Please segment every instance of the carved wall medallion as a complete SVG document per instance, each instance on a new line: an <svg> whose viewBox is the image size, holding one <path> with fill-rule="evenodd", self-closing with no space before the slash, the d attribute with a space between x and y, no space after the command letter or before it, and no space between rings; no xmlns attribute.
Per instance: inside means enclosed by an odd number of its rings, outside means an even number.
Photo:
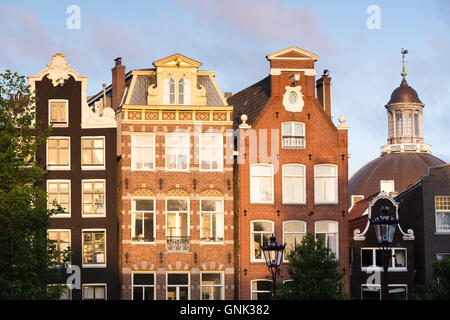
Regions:
<svg viewBox="0 0 450 320"><path fill-rule="evenodd" d="M284 95L283 96L283 106L285 107L286 111L293 112L302 112L304 104L303 95L301 92L301 86L297 86L293 87L289 86L284 87L286 90Z"/></svg>

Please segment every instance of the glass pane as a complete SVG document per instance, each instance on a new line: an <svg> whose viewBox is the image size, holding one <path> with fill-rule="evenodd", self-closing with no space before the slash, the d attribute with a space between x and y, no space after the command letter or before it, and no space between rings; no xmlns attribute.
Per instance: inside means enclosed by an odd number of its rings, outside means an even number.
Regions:
<svg viewBox="0 0 450 320"><path fill-rule="evenodd" d="M137 212L138 211L153 211L154 205L154 204L153 200L135 200L135 204Z"/></svg>
<svg viewBox="0 0 450 320"><path fill-rule="evenodd" d="M283 225L284 227L284 232L305 232L305 223L301 221L285 221Z"/></svg>
<svg viewBox="0 0 450 320"><path fill-rule="evenodd" d="M315 167L315 172L316 176L335 176L336 174L336 167L334 166L323 165L319 165Z"/></svg>
<svg viewBox="0 0 450 320"><path fill-rule="evenodd" d="M188 274L180 273L170 273L168 274L167 275L167 284L170 285L188 285Z"/></svg>
<svg viewBox="0 0 450 320"><path fill-rule="evenodd" d="M144 290L144 299L147 300L154 300L154 287L145 287Z"/></svg>
<svg viewBox="0 0 450 320"><path fill-rule="evenodd" d="M304 174L304 168L303 166L295 165L286 165L284 166L283 167L283 175L286 176L303 176Z"/></svg>
<svg viewBox="0 0 450 320"><path fill-rule="evenodd" d="M220 200L201 200L201 211L206 211L221 212L222 210L222 201Z"/></svg>
<svg viewBox="0 0 450 320"><path fill-rule="evenodd" d="M167 211L187 211L188 207L188 200L184 199L176 200L178 199L170 199L168 200L167 201Z"/></svg>
<svg viewBox="0 0 450 320"><path fill-rule="evenodd" d="M133 288L133 300L142 300L143 298L143 287L135 286Z"/></svg>
<svg viewBox="0 0 450 320"><path fill-rule="evenodd" d="M144 241L149 242L155 241L154 240L154 229L153 213L145 213L144 216Z"/></svg>
<svg viewBox="0 0 450 320"><path fill-rule="evenodd" d="M395 267L406 267L406 251L404 250L395 250L395 256L394 254L395 262Z"/></svg>
<svg viewBox="0 0 450 320"><path fill-rule="evenodd" d="M168 287L167 290L167 299L170 300L175 300L177 299L176 294L177 288L175 287Z"/></svg>
<svg viewBox="0 0 450 320"><path fill-rule="evenodd" d="M389 286L389 290L388 296L389 294L389 300L406 300L406 287L404 286Z"/></svg>
<svg viewBox="0 0 450 320"><path fill-rule="evenodd" d="M154 285L154 274L149 274L143 273L141 274L133 274L133 284L136 285Z"/></svg>
<svg viewBox="0 0 450 320"><path fill-rule="evenodd" d="M202 273L202 277L201 282L202 280L202 285L208 284L211 285L220 285L221 283L221 274L215 273Z"/></svg>
<svg viewBox="0 0 450 320"><path fill-rule="evenodd" d="M379 287L375 287L369 286L371 287L363 287L362 290L362 300L380 300L380 289Z"/></svg>
<svg viewBox="0 0 450 320"><path fill-rule="evenodd" d="M264 231L273 232L272 228L273 224L271 222L265 221L254 221L256 222L252 222L253 227L253 231Z"/></svg>
<svg viewBox="0 0 450 320"><path fill-rule="evenodd" d="M301 136L305 135L303 133L303 124L298 123L294 123L293 126L294 127L293 134L295 136Z"/></svg>
<svg viewBox="0 0 450 320"><path fill-rule="evenodd" d="M84 287L84 299L94 299L94 288L92 287Z"/></svg>
<svg viewBox="0 0 450 320"><path fill-rule="evenodd" d="M95 299L101 299L101 300L105 299L105 288L103 287L95 287Z"/></svg>
<svg viewBox="0 0 450 320"><path fill-rule="evenodd" d="M153 146L154 135L133 135L132 138L132 145L135 146Z"/></svg>
<svg viewBox="0 0 450 320"><path fill-rule="evenodd" d="M179 300L188 300L188 287L179 287Z"/></svg>
<svg viewBox="0 0 450 320"><path fill-rule="evenodd" d="M262 259L262 253L260 248L261 236L260 234L254 234L253 237L253 242L254 240L253 247L253 258L256 259Z"/></svg>
<svg viewBox="0 0 450 320"><path fill-rule="evenodd" d="M293 135L292 134L292 128L291 123L283 123L282 126L282 135L289 136Z"/></svg>
<svg viewBox="0 0 450 320"><path fill-rule="evenodd" d="M103 149L97 149L95 150L94 151L93 164L103 164Z"/></svg>
<svg viewBox="0 0 450 320"><path fill-rule="evenodd" d="M362 249L361 252L361 261L362 267L371 267L373 264L373 250L369 249Z"/></svg>

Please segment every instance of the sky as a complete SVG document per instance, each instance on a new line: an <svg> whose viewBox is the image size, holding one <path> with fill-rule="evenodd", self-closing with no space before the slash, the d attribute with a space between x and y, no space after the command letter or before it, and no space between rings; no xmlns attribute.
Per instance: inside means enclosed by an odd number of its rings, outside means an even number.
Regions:
<svg viewBox="0 0 450 320"><path fill-rule="evenodd" d="M152 67L152 62L178 52L203 63L200 69L214 71L222 92L237 92L267 76L270 69L266 55L290 46L296 46L319 55L316 70L319 76L327 68L332 79L332 110L334 123L342 115L346 118L349 128L349 177L366 163L380 155L380 147L387 143L387 116L385 106L392 92L401 83L401 48L407 48L407 81L418 93L425 106L423 114L423 134L425 142L432 145L433 154L446 162L450 161L449 119L450 91L450 0L419 1L411 0L382 1L348 0L337 1L293 0L191 0L139 1L135 0L85 1L14 1L0 0L0 72L9 69L25 75L37 75L57 52L64 53L70 66L80 74L89 76L88 96L101 90L101 83L110 84L114 57L120 57L127 70ZM79 9L79 20L74 19L72 5Z"/></svg>

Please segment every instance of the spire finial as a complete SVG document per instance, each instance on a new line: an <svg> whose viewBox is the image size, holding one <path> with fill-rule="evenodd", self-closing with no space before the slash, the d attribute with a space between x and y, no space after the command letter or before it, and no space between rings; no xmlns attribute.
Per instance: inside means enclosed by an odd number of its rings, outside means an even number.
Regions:
<svg viewBox="0 0 450 320"><path fill-rule="evenodd" d="M408 52L408 50L402 48L401 50L402 56L402 64L403 66L401 75L404 79L405 78L407 74L405 70L405 56Z"/></svg>

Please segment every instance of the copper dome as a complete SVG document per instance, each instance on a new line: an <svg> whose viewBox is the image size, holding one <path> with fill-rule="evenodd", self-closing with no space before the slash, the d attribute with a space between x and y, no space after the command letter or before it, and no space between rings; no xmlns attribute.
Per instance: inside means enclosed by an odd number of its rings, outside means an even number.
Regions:
<svg viewBox="0 0 450 320"><path fill-rule="evenodd" d="M391 95L391 97L388 103L388 105L394 103L418 103L422 104L422 103L419 98L417 93L413 88L409 86L405 78L404 77L399 87L394 90Z"/></svg>
<svg viewBox="0 0 450 320"><path fill-rule="evenodd" d="M400 152L402 153L389 153L381 156L371 161L356 172L349 180L349 195L363 195L367 197L375 193L380 191L380 180L394 180L396 191L400 192L417 182L426 172L427 168L445 164L445 162L430 154L424 153Z"/></svg>

